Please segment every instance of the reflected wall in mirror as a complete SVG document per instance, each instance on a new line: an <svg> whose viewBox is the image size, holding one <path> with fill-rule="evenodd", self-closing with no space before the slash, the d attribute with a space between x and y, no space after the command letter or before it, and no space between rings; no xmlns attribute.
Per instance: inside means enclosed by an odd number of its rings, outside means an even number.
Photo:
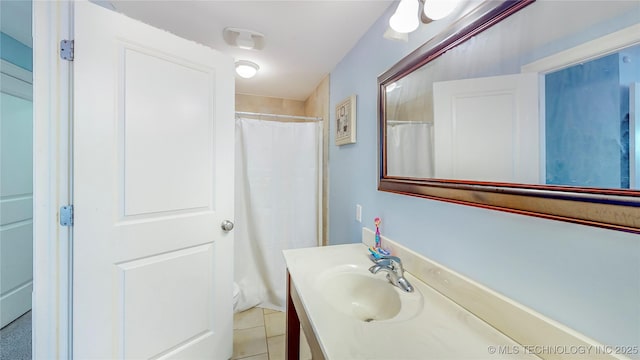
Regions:
<svg viewBox="0 0 640 360"><path fill-rule="evenodd" d="M638 119L630 119L630 107L638 106L630 96L630 89L640 82L640 45L635 45L611 54L547 74L544 79L544 142L546 155L544 159L545 173L544 183L549 184L607 188L640 189L640 181L629 169L638 167L639 158L634 157L634 164L630 163L630 152L640 152L640 145L636 141L630 143L630 128L634 127Z"/></svg>
<svg viewBox="0 0 640 360"><path fill-rule="evenodd" d="M640 138L636 141L638 95L634 88L640 79L640 2L634 1L489 1L482 4L379 77L380 150L380 190L390 191L632 231L640 232L640 192L627 189L639 189Z"/></svg>

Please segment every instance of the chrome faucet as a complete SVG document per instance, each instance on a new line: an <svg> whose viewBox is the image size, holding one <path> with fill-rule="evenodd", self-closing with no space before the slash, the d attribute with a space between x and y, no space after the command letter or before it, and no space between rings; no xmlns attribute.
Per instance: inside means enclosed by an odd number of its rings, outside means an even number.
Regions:
<svg viewBox="0 0 640 360"><path fill-rule="evenodd" d="M404 279L404 270L400 258L393 256L383 256L376 258L370 255L370 259L376 264L369 268L369 271L374 274L378 273L379 271L383 271L387 272L387 278L389 282L406 292L413 292L413 287L405 277Z"/></svg>

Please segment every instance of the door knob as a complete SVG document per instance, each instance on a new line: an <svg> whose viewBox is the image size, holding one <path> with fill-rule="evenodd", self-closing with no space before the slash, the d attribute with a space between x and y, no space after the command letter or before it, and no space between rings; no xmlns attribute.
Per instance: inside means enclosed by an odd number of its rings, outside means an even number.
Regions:
<svg viewBox="0 0 640 360"><path fill-rule="evenodd" d="M234 227L234 223L228 220L224 220L221 224L221 228L226 232L227 232L231 231Z"/></svg>

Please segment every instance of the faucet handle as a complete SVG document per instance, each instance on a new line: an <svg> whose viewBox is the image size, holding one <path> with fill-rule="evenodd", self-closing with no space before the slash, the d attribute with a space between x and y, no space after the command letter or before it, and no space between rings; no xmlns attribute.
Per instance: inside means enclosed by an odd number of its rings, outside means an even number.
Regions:
<svg viewBox="0 0 640 360"><path fill-rule="evenodd" d="M399 263L401 263L401 259L399 257L391 255L382 255L381 254L380 259L387 259L395 261Z"/></svg>
<svg viewBox="0 0 640 360"><path fill-rule="evenodd" d="M402 275L404 271L401 259L399 257L390 255L383 255L375 262L378 264L383 261L388 262L395 267L397 267L400 271L400 275Z"/></svg>
<svg viewBox="0 0 640 360"><path fill-rule="evenodd" d="M369 257L370 260L374 263L378 265L381 265L386 266L391 265L391 263L390 259L385 258L384 259L382 255L375 256L372 254L370 254Z"/></svg>

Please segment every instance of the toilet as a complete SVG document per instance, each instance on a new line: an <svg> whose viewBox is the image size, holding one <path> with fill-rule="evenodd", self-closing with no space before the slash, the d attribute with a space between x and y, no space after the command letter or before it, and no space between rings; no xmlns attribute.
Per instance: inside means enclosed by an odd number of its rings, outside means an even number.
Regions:
<svg viewBox="0 0 640 360"><path fill-rule="evenodd" d="M236 311L238 305L240 294L240 290L239 286L235 281L233 284L233 308L235 313Z"/></svg>

